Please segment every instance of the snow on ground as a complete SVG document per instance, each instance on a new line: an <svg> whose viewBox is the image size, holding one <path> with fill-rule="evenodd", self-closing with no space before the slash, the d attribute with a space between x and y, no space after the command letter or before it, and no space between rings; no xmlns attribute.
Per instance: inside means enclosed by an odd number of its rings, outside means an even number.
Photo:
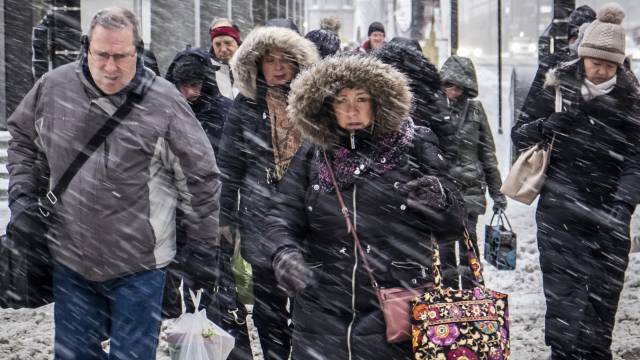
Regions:
<svg viewBox="0 0 640 360"><path fill-rule="evenodd" d="M548 350L545 346L543 336L545 307L535 234L535 206L527 206L510 201L507 214L518 237L518 255L516 271L498 271L488 265L485 271L485 281L489 288L510 294L511 337L512 360L540 360L548 358ZM34 310L0 310L0 359L12 360L31 359L52 359L53 327L52 316L53 304ZM620 301L612 348L616 359L625 360L640 360L640 253L635 253L631 255L624 289ZM478 76L481 88L480 95L488 114L489 119L495 123L497 108L495 67L478 67ZM496 134L496 126L494 126L494 134L498 150L498 155L504 177L508 168L509 148L508 129L503 135ZM169 356L166 343L161 339L158 350L158 359L168 360ZM5 203L0 203L0 224L3 229L8 217ZM481 244L484 237L484 224L489 223L489 217L480 217L478 229ZM632 229L638 229L640 221L636 213L633 223ZM252 340L256 341L257 334L253 328ZM163 324L163 332L169 323ZM262 359L259 353L255 359Z"/></svg>

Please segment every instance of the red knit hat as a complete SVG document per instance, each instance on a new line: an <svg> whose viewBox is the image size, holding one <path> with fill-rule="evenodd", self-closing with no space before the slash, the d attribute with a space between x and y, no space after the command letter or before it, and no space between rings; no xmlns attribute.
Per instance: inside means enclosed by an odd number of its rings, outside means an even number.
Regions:
<svg viewBox="0 0 640 360"><path fill-rule="evenodd" d="M232 37L236 42L239 46L241 44L240 35L239 31L235 28L230 26L221 26L210 30L211 42L215 37L224 35Z"/></svg>

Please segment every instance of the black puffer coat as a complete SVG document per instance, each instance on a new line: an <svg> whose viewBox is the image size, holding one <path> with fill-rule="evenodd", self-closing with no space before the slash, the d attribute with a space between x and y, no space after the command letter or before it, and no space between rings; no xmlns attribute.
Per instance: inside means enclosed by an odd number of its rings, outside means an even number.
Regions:
<svg viewBox="0 0 640 360"><path fill-rule="evenodd" d="M274 171L274 159L271 124L265 99L267 88L258 65L259 61L269 50L282 49L292 56L299 67L304 68L316 62L319 58L315 45L291 30L277 27L265 27L254 30L246 39L231 60L231 66L236 80L235 84L240 91L231 108L226 122L218 156L218 163L221 169L223 184L221 199L221 226L238 224L242 233L242 256L254 266L270 267L270 260L265 257L264 219L267 206L277 187L271 175ZM238 206L238 192L239 188L241 193L241 202Z"/></svg>
<svg viewBox="0 0 640 360"><path fill-rule="evenodd" d="M266 231L275 256L280 249L301 248L309 265L314 269L320 283L295 297L294 312L293 359L412 359L410 343L390 344L385 341L385 323L362 260L355 250L353 237L348 233L335 191L322 168L324 147L335 165L340 153L360 153L362 161L353 174L338 178L345 203L354 221L360 240L377 281L383 287L412 286L431 281L431 236L434 231L449 233L461 231L460 196L448 186L444 178L446 163L437 146L436 137L428 128L414 127L408 117L411 97L403 76L391 67L371 58L352 56L326 59L298 77L292 85L289 101L289 116L296 121L309 141L299 151L280 187L280 193L269 213ZM376 104L373 134L365 130L357 132L355 149L349 151L349 135L340 131L333 117L327 113L326 100L348 85L365 88ZM404 184L421 175L432 175L440 178L447 194L448 207L436 216L427 216L408 207ZM376 153L390 133L412 134L406 146L393 157ZM428 209L433 204L423 203Z"/></svg>

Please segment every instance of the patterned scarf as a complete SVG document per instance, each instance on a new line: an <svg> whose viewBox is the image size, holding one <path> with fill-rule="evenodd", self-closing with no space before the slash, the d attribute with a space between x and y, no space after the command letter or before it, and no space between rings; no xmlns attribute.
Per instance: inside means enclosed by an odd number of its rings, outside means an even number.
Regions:
<svg viewBox="0 0 640 360"><path fill-rule="evenodd" d="M368 142L359 148L354 150L341 146L336 146L327 154L331 160L336 180L340 189L345 189L359 179L370 175L374 172L380 174L396 168L401 157L409 148L413 140L415 132L414 125L410 118L401 127L399 131L386 134L378 142ZM332 191L333 186L327 165L322 157L318 157L318 161L320 184L322 191L327 192Z"/></svg>
<svg viewBox="0 0 640 360"><path fill-rule="evenodd" d="M302 142L302 137L301 133L289 119L286 112L287 100L287 94L279 88L268 88L266 96L266 100L270 117L272 134L272 140L274 156L275 172L273 176L274 181L278 181L282 179L290 163Z"/></svg>

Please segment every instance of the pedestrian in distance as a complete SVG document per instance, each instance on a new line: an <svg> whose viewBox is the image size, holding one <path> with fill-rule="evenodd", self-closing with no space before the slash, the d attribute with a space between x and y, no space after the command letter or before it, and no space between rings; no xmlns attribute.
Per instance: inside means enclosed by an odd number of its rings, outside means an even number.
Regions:
<svg viewBox="0 0 640 360"><path fill-rule="evenodd" d="M207 52L211 58L211 62L215 69L215 77L218 90L223 96L233 100L238 93L234 86L234 81L229 62L237 50L241 43L241 37L239 29L231 20L224 18L217 18L212 21L209 32L211 40L211 45Z"/></svg>
<svg viewBox="0 0 640 360"><path fill-rule="evenodd" d="M385 322L370 279L345 222L343 211L348 211L372 271L381 287L416 287L431 282L432 235L462 234L462 207L459 195L446 179L446 163L437 146L437 137L427 128L415 126L409 117L412 97L405 77L390 66L370 57L356 55L331 57L304 71L291 85L288 113L306 139L281 183L266 223L269 255L279 284L294 297L292 359L413 359L410 342L388 343L385 338ZM347 209L341 210L333 180L333 173Z"/></svg>
<svg viewBox="0 0 640 360"><path fill-rule="evenodd" d="M546 303L545 328L545 342L551 349L553 360L569 359L612 360L611 345L615 318L629 260L630 241L629 228L631 213L640 200L640 154L638 146L640 142L640 94L636 77L623 64L625 57L625 30L621 24L625 14L619 4L608 4L600 8L596 19L586 28L583 39L578 48L578 59L561 64L547 74L546 87L536 99L526 108L512 132L513 141L519 151L538 143L552 143L550 161L537 206L537 237ZM561 100L561 110L556 112L556 100Z"/></svg>
<svg viewBox="0 0 640 360"><path fill-rule="evenodd" d="M363 53L368 53L372 51L381 47L385 42L386 33L383 23L377 22L372 22L369 26L367 34L367 39L362 44L358 50Z"/></svg>

